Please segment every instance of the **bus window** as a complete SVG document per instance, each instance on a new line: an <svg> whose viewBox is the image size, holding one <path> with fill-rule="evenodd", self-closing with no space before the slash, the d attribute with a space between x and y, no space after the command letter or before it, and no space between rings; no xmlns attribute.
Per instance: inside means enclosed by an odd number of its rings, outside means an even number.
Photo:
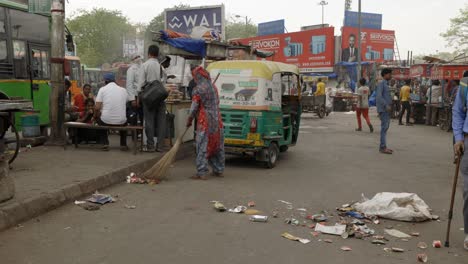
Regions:
<svg viewBox="0 0 468 264"><path fill-rule="evenodd" d="M42 76L41 63L41 54L39 50L33 49L31 51L31 69L32 77L35 79L40 78L38 77Z"/></svg>
<svg viewBox="0 0 468 264"><path fill-rule="evenodd" d="M0 63L8 63L7 48L6 40L4 40L0 39Z"/></svg>
<svg viewBox="0 0 468 264"><path fill-rule="evenodd" d="M35 42L46 43L50 43L49 24L49 18L45 16L35 14L31 14L26 12L10 9L12 36L13 39L22 39Z"/></svg>
<svg viewBox="0 0 468 264"><path fill-rule="evenodd" d="M50 77L49 57L49 53L46 51L41 51L42 67L42 74L43 72L42 78L47 79L51 78Z"/></svg>
<svg viewBox="0 0 468 264"><path fill-rule="evenodd" d="M0 34L4 34L6 33L5 16L5 9L2 7L0 7Z"/></svg>
<svg viewBox="0 0 468 264"><path fill-rule="evenodd" d="M17 78L24 79L28 78L27 68L26 53L26 46L24 41L14 40L13 43L14 56L13 59L14 60L15 76Z"/></svg>

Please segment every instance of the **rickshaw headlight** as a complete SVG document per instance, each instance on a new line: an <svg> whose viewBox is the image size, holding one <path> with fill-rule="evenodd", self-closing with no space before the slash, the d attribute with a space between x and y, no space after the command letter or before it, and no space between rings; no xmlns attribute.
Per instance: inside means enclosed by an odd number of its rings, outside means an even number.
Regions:
<svg viewBox="0 0 468 264"><path fill-rule="evenodd" d="M252 117L250 121L250 133L256 133L257 131L257 119L256 117Z"/></svg>

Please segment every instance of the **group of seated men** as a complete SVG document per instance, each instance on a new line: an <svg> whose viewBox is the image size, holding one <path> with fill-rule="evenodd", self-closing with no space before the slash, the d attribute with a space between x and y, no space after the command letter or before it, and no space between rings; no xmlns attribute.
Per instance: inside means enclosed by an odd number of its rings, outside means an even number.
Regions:
<svg viewBox="0 0 468 264"><path fill-rule="evenodd" d="M118 86L115 82L115 73L106 73L104 76L105 86L101 88L95 98L91 93L91 86L87 84L83 86L83 92L74 96L73 101L73 111L78 114L76 121L82 123L91 124L95 124L103 126L125 126L127 123L127 108L128 96L125 88ZM78 144L84 142L94 142L103 145L103 150L109 150L108 130L76 129L77 135L73 135L72 140L77 142L72 142ZM123 151L128 150L126 139L127 139L127 131L120 131L120 146Z"/></svg>

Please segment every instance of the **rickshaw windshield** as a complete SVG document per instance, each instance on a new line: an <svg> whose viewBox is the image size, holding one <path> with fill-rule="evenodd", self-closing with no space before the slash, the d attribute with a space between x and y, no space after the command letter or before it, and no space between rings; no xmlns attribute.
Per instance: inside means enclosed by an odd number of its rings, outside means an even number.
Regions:
<svg viewBox="0 0 468 264"><path fill-rule="evenodd" d="M213 78L219 74L220 74L216 83L219 93L220 103L220 107L226 109L234 109L263 110L277 111L281 110L281 85L282 81L280 73L272 76L254 76L252 69L213 69L210 73Z"/></svg>

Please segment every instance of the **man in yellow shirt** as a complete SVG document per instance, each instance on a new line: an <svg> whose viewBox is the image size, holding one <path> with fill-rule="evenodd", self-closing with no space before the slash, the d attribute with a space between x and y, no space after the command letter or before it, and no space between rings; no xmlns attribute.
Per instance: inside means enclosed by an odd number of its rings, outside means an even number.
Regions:
<svg viewBox="0 0 468 264"><path fill-rule="evenodd" d="M325 95L325 86L326 86L324 82L323 83L321 78L319 78L318 81L317 86L317 90L314 94L315 96L324 95Z"/></svg>
<svg viewBox="0 0 468 264"><path fill-rule="evenodd" d="M403 125L402 120L403 116L406 110L406 124L407 126L411 126L410 120L411 110L411 98L410 100L411 87L410 89L411 80L405 80L405 85L401 88L400 93L400 99L402 107L401 108L401 112L399 118L399 125Z"/></svg>

